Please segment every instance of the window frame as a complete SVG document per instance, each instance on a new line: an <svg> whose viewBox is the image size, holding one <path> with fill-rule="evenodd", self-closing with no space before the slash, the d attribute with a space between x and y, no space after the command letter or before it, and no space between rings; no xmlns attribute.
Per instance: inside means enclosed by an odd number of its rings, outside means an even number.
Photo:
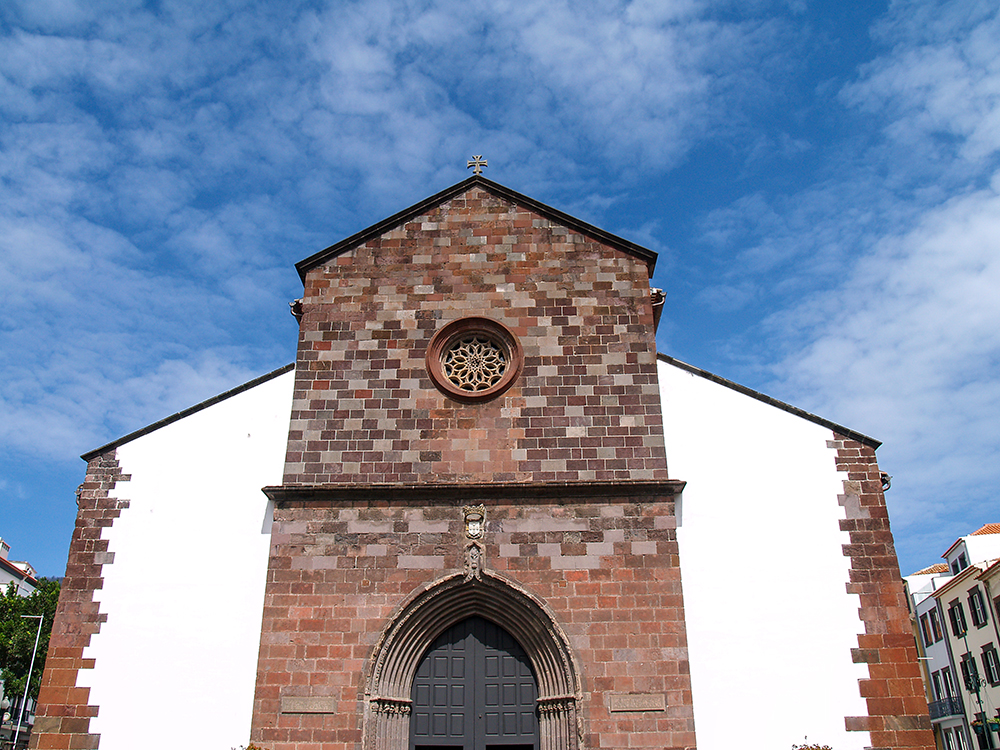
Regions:
<svg viewBox="0 0 1000 750"><path fill-rule="evenodd" d="M994 686L1000 684L1000 656L992 642L982 648L982 659L984 663L984 669L985 677L989 685Z"/></svg>
<svg viewBox="0 0 1000 750"><path fill-rule="evenodd" d="M932 691L935 701L943 700L947 697L944 691L944 687L942 681L941 670L933 672L931 675L932 685Z"/></svg>
<svg viewBox="0 0 1000 750"><path fill-rule="evenodd" d="M974 625L978 628L985 626L988 622L988 615L982 593L978 586L974 586L968 593L968 599L971 619Z"/></svg>
<svg viewBox="0 0 1000 750"><path fill-rule="evenodd" d="M920 616L920 630L925 648L931 646L934 642L930 624L929 612Z"/></svg>
<svg viewBox="0 0 1000 750"><path fill-rule="evenodd" d="M941 671L942 680L946 693L946 697L954 698L958 698L959 695L952 670L948 667L943 667Z"/></svg>
<svg viewBox="0 0 1000 750"><path fill-rule="evenodd" d="M929 611L930 620L932 632L934 636L934 642L938 642L944 638L944 632L941 626L941 622L939 617L937 608L935 607Z"/></svg>
<svg viewBox="0 0 1000 750"><path fill-rule="evenodd" d="M979 683L980 677L977 663L974 654L967 652L960 657L960 668L962 676L962 681L967 691L971 694L976 694L981 686Z"/></svg>
<svg viewBox="0 0 1000 750"><path fill-rule="evenodd" d="M967 621L965 616L963 604L960 600L956 599L949 603L948 614L952 629L953 635L958 638L964 636L968 631Z"/></svg>
<svg viewBox="0 0 1000 750"><path fill-rule="evenodd" d="M425 365L433 385L446 396L459 402L474 403L488 401L498 397L510 388L519 377L523 369L524 361L523 349L517 336L504 324L489 318L474 316L454 320L440 328L432 337L425 354ZM463 384L453 382L448 374L446 361L450 352L464 340L472 337L479 338L496 348L490 351L501 353L507 365L498 380L483 390L466 389Z"/></svg>

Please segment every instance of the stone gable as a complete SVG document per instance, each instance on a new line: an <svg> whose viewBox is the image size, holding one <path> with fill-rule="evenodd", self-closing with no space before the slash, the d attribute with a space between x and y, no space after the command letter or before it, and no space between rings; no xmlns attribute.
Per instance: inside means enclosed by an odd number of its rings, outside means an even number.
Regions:
<svg viewBox="0 0 1000 750"><path fill-rule="evenodd" d="M655 343L647 263L474 186L466 192L310 270L306 273L295 391L284 483L301 485L357 483L390 484L473 481L506 482L661 480L666 477L655 363ZM440 392L429 378L425 358L431 337L449 322L471 316L485 317L503 324L520 340L524 356L523 373L502 396L484 403L459 403Z"/></svg>

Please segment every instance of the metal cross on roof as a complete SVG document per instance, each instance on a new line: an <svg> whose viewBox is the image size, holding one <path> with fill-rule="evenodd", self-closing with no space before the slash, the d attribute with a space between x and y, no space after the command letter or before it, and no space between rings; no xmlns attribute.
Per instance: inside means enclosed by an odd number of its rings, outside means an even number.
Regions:
<svg viewBox="0 0 1000 750"><path fill-rule="evenodd" d="M467 168L474 168L474 174L478 175L482 173L482 167L488 166L487 160L483 159L481 155L474 155L472 159L467 162Z"/></svg>

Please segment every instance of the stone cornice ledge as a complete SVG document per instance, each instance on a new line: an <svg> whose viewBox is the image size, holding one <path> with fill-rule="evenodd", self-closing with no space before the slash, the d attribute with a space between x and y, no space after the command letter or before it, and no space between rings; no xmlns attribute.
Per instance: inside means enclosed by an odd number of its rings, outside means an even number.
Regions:
<svg viewBox="0 0 1000 750"><path fill-rule="evenodd" d="M404 485L292 485L270 486L262 488L263 493L278 505L293 502L324 503L347 502L395 502L431 501L445 504L456 502L467 503L482 500L530 501L541 499L573 501L586 500L607 500L627 498L639 501L653 501L667 497L677 497L683 490L687 482L679 480L658 481L600 482L493 483L489 484L463 483Z"/></svg>

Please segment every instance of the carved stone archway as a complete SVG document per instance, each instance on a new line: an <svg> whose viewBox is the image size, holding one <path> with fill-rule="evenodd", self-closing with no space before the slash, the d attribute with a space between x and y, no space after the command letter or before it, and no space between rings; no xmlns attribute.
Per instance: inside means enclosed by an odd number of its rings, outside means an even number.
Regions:
<svg viewBox="0 0 1000 750"><path fill-rule="evenodd" d="M365 698L364 743L365 750L405 750L408 746L412 683L422 656L440 634L456 623L472 616L479 616L498 624L519 642L530 660L538 683L539 734L540 750L578 750L580 743L579 707L581 699L580 673L567 638L543 604L520 587L490 571L484 571L476 578L457 573L447 576L421 589L391 619L375 648L369 668Z"/></svg>

